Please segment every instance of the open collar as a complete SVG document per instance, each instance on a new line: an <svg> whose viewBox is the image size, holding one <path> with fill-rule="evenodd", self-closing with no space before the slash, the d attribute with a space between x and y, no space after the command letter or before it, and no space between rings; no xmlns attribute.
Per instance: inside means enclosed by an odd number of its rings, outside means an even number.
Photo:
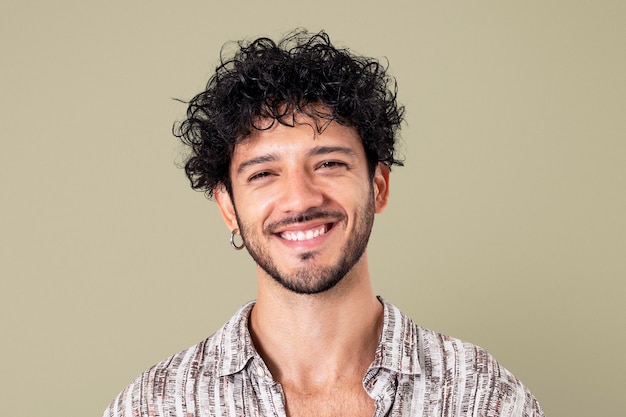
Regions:
<svg viewBox="0 0 626 417"><path fill-rule="evenodd" d="M370 370L377 368L383 368L395 373L410 374L420 374L418 329L409 317L403 314L398 308L379 297L384 310L383 326L378 346ZM219 376L230 375L242 371L254 357L262 361L252 341L248 326L250 314L256 302L250 301L241 307L237 312L222 328L216 341L220 347L218 369Z"/></svg>

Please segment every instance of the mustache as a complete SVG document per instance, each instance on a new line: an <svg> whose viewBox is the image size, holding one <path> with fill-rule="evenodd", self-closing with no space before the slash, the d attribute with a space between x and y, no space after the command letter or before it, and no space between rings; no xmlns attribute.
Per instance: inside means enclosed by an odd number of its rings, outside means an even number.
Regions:
<svg viewBox="0 0 626 417"><path fill-rule="evenodd" d="M310 209L303 213L287 217L267 225L266 230L272 234L277 228L284 228L288 226L295 225L317 219L325 219L330 221L328 222L335 222L343 220L345 217L343 213L337 211L333 211L316 209Z"/></svg>

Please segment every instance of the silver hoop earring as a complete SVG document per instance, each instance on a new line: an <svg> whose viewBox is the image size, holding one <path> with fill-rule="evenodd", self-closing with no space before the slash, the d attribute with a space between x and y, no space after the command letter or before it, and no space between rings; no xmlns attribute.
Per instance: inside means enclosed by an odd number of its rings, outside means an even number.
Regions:
<svg viewBox="0 0 626 417"><path fill-rule="evenodd" d="M242 238L242 243L239 245L238 246L235 242L235 235L239 234L239 229L234 229L231 231L230 238L230 245L236 250L240 250L244 248L245 247L245 243Z"/></svg>

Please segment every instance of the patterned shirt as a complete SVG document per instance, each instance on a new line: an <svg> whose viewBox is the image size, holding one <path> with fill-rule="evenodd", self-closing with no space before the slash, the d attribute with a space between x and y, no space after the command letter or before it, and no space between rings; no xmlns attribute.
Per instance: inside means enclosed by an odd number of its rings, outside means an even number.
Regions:
<svg viewBox="0 0 626 417"><path fill-rule="evenodd" d="M364 389L375 402L374 417L391 416L457 416L544 417L543 413L537 401L525 386L508 371L502 367L483 349L468 343L442 335L418 326L394 306L382 300L384 308L384 319L381 339L374 358L362 381ZM220 330L202 342L161 362L145 372L121 392L105 411L103 417L198 417L221 416L286 416L284 395L280 384L273 379L266 365L254 347L248 328L248 318L255 302L250 302L242 307Z"/></svg>

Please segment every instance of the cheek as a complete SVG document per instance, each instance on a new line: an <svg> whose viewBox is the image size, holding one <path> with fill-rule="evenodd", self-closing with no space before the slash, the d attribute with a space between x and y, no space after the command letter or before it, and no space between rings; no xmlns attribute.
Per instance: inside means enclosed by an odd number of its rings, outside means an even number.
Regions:
<svg viewBox="0 0 626 417"><path fill-rule="evenodd" d="M272 198L266 198L260 195L248 195L244 194L235 197L235 208L239 223L244 225L250 228L263 227L270 215L271 217L272 208L274 204Z"/></svg>
<svg viewBox="0 0 626 417"><path fill-rule="evenodd" d="M363 187L359 188L358 204L362 206L370 204L370 201L375 201L377 193L375 188L370 183L366 183Z"/></svg>

